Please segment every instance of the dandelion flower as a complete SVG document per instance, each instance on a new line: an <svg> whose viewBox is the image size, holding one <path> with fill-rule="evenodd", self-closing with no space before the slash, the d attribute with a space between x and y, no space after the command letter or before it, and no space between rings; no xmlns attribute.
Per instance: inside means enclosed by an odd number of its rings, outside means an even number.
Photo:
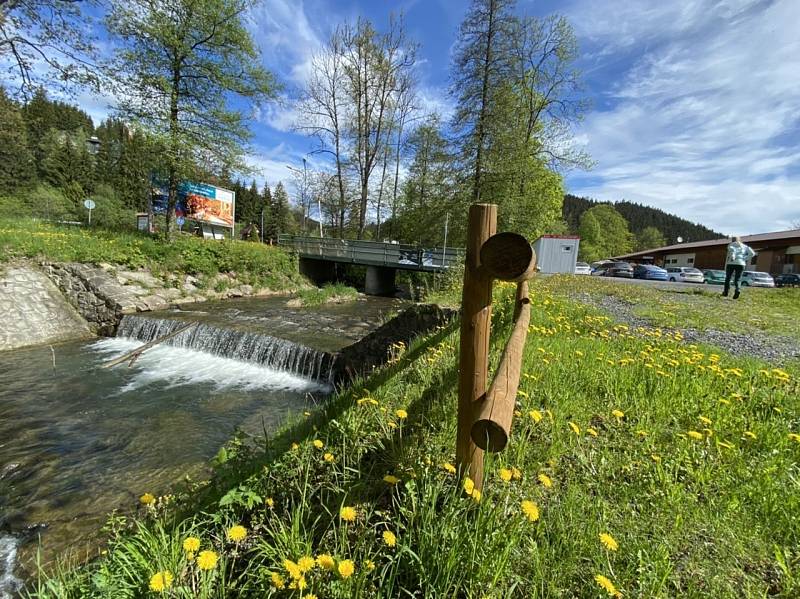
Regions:
<svg viewBox="0 0 800 599"><path fill-rule="evenodd" d="M474 482L470 477L466 477L464 480L463 486L464 490L467 494L468 495L472 495L473 492L475 487Z"/></svg>
<svg viewBox="0 0 800 599"><path fill-rule="evenodd" d="M324 461L328 462L332 462L334 461L334 457L333 454L329 453L325 453L323 457Z"/></svg>
<svg viewBox="0 0 800 599"><path fill-rule="evenodd" d="M712 424L712 420L702 415L697 418L703 423L709 426Z"/></svg>
<svg viewBox="0 0 800 599"><path fill-rule="evenodd" d="M524 500L521 504L522 511L529 521L536 522L539 518L539 510L537 505L535 502L528 500Z"/></svg>
<svg viewBox="0 0 800 599"><path fill-rule="evenodd" d="M569 422L568 423L570 428L576 435L580 435L580 427L575 423L571 421Z"/></svg>
<svg viewBox="0 0 800 599"><path fill-rule="evenodd" d="M150 590L160 593L171 587L174 577L169 571L158 571L150 578L149 585Z"/></svg>
<svg viewBox="0 0 800 599"><path fill-rule="evenodd" d="M291 445L291 449L293 450L297 450L299 448L299 444L295 442L294 441Z"/></svg>
<svg viewBox="0 0 800 599"><path fill-rule="evenodd" d="M520 480L522 477L522 473L518 468L514 467L511 468L512 474L512 478L515 480Z"/></svg>
<svg viewBox="0 0 800 599"><path fill-rule="evenodd" d="M228 529L226 535L228 539L234 542L239 542L245 539L247 535L247 529L243 526L239 525L235 525Z"/></svg>
<svg viewBox="0 0 800 599"><path fill-rule="evenodd" d="M195 553L199 550L200 546L200 539L196 537L187 537L183 542L183 549L188 553Z"/></svg>
<svg viewBox="0 0 800 599"><path fill-rule="evenodd" d="M618 419L620 419L624 417L625 416L624 412L618 409L615 409L611 411L612 415Z"/></svg>
<svg viewBox="0 0 800 599"><path fill-rule="evenodd" d="M346 579L353 575L355 571L355 566L353 561L348 559L340 562L338 566L338 572L340 576L344 579Z"/></svg>
<svg viewBox="0 0 800 599"><path fill-rule="evenodd" d="M150 493L148 492L139 497L140 504L141 503L145 505L152 505L155 501L155 497Z"/></svg>
<svg viewBox="0 0 800 599"><path fill-rule="evenodd" d="M552 480L547 474L543 473L539 473L537 477L540 483L546 488L550 488L554 485Z"/></svg>
<svg viewBox="0 0 800 599"><path fill-rule="evenodd" d="M594 578L597 584L601 587L611 596L617 597L621 597L621 593L617 590L615 586L609 578L598 573Z"/></svg>
<svg viewBox="0 0 800 599"><path fill-rule="evenodd" d="M471 495L472 499L477 503L480 503L482 496L482 492L478 489L474 489Z"/></svg>
<svg viewBox="0 0 800 599"><path fill-rule="evenodd" d="M800 434L794 433L789 433L788 438L791 440L798 442L800 442Z"/></svg>
<svg viewBox="0 0 800 599"><path fill-rule="evenodd" d="M270 508L273 508L274 506L274 502L273 498L269 497L268 496L265 500L265 504Z"/></svg>
<svg viewBox="0 0 800 599"><path fill-rule="evenodd" d="M591 427L587 427L586 431L587 433L588 434L594 437L596 437L599 435L598 434L597 430Z"/></svg>
<svg viewBox="0 0 800 599"><path fill-rule="evenodd" d="M345 521L350 522L354 521L357 516L357 512L355 508L349 506L345 506L340 509L340 518Z"/></svg>
<svg viewBox="0 0 800 599"><path fill-rule="evenodd" d="M655 462L657 463L661 462L661 457L656 454L651 454L651 459Z"/></svg>
<svg viewBox="0 0 800 599"><path fill-rule="evenodd" d="M407 418L408 414L406 410L402 409L395 410L395 414L397 418L402 420Z"/></svg>
<svg viewBox="0 0 800 599"><path fill-rule="evenodd" d="M395 547L397 539L395 534L387 530L382 533L383 543L389 547Z"/></svg>
<svg viewBox="0 0 800 599"><path fill-rule="evenodd" d="M284 588L285 584L285 580L281 575L276 572L270 573L271 583L275 588L280 589Z"/></svg>
<svg viewBox="0 0 800 599"><path fill-rule="evenodd" d="M696 440L701 440L704 438L703 434L697 431L691 430L687 432L688 436Z"/></svg>
<svg viewBox="0 0 800 599"><path fill-rule="evenodd" d="M599 538L602 545L607 549L611 551L618 551L618 543L610 534L606 533L600 533Z"/></svg>
<svg viewBox="0 0 800 599"><path fill-rule="evenodd" d="M311 593L313 594L308 594L303 597L303 599L318 599L316 594Z"/></svg>
<svg viewBox="0 0 800 599"><path fill-rule="evenodd" d="M513 476L513 474L511 470L506 468L501 468L499 471L499 475L502 481L506 482L510 482Z"/></svg>
<svg viewBox="0 0 800 599"><path fill-rule="evenodd" d="M756 434L750 431L744 431L744 435L749 438L754 440L757 438Z"/></svg>
<svg viewBox="0 0 800 599"><path fill-rule="evenodd" d="M318 449L322 449L324 446L324 442L319 439L315 439L313 442L314 447Z"/></svg>
<svg viewBox="0 0 800 599"><path fill-rule="evenodd" d="M543 418L542 413L538 410L530 410L529 413L530 418L536 423L540 422Z"/></svg>
<svg viewBox="0 0 800 599"><path fill-rule="evenodd" d="M218 559L218 555L213 551L209 550L204 551L200 552L197 558L197 563L198 567L202 570L210 570L214 569L217 563Z"/></svg>
<svg viewBox="0 0 800 599"><path fill-rule="evenodd" d="M292 579L297 580L302 577L302 573L298 564L288 559L284 559L283 563L284 567L287 571Z"/></svg>
<svg viewBox="0 0 800 599"><path fill-rule="evenodd" d="M449 463L443 463L442 467L447 473L451 474L455 474L456 472L456 467Z"/></svg>
<svg viewBox="0 0 800 599"><path fill-rule="evenodd" d="M390 485L394 485L398 484L401 480L397 477L392 475L387 475L383 477L384 482L385 482Z"/></svg>
<svg viewBox="0 0 800 599"><path fill-rule="evenodd" d="M308 572L312 570L316 564L316 560L310 556L303 556L298 560L297 564L300 571L302 573Z"/></svg>
<svg viewBox="0 0 800 599"><path fill-rule="evenodd" d="M368 559L364 562L364 566L366 570L370 571L374 570L376 566L374 562L372 560Z"/></svg>
<svg viewBox="0 0 800 599"><path fill-rule="evenodd" d="M330 571L334 570L335 566L335 562L332 556L328 554L320 554L317 558L317 564L322 568L326 570Z"/></svg>

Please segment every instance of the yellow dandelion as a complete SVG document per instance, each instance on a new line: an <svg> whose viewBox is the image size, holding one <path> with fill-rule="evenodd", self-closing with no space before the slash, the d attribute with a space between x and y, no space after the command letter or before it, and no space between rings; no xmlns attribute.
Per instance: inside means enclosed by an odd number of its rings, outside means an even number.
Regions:
<svg viewBox="0 0 800 599"><path fill-rule="evenodd" d="M624 412L618 409L615 409L611 411L612 415L618 419L622 419L625 415Z"/></svg>
<svg viewBox="0 0 800 599"><path fill-rule="evenodd" d="M314 447L318 449L322 449L324 446L324 442L319 439L315 439L313 442Z"/></svg>
<svg viewBox="0 0 800 599"><path fill-rule="evenodd" d="M602 545L607 549L611 551L618 551L618 543L610 534L606 533L600 533L599 538Z"/></svg>
<svg viewBox="0 0 800 599"><path fill-rule="evenodd" d="M472 495L473 492L475 487L474 482L470 477L466 477L464 480L463 486L464 490L467 494L468 495Z"/></svg>
<svg viewBox="0 0 800 599"><path fill-rule="evenodd" d="M472 498L474 502L479 503L481 503L480 502L482 498L482 492L478 489L474 489L471 495Z"/></svg>
<svg viewBox="0 0 800 599"><path fill-rule="evenodd" d="M512 478L515 480L520 480L522 477L522 473L517 467L513 467L511 468L512 474Z"/></svg>
<svg viewBox="0 0 800 599"><path fill-rule="evenodd" d="M661 457L656 454L651 454L651 459L655 462L657 463L661 462Z"/></svg>
<svg viewBox="0 0 800 599"><path fill-rule="evenodd" d="M270 508L273 508L274 506L274 502L273 498L269 497L268 496L265 500L265 504Z"/></svg>
<svg viewBox="0 0 800 599"><path fill-rule="evenodd" d="M442 467L447 473L451 474L455 474L456 472L456 467L449 463L444 463L443 465L442 463Z"/></svg>
<svg viewBox="0 0 800 599"><path fill-rule="evenodd" d="M151 493L147 492L140 496L139 500L141 504L147 505L151 505L155 502L155 498Z"/></svg>
<svg viewBox="0 0 800 599"><path fill-rule="evenodd" d="M188 553L195 553L199 550L201 542L199 538L195 537L187 537L183 542L183 549Z"/></svg>
<svg viewBox="0 0 800 599"><path fill-rule="evenodd" d="M324 461L328 462L332 462L334 461L334 457L333 454L329 453L325 453L323 457Z"/></svg>
<svg viewBox="0 0 800 599"><path fill-rule="evenodd" d="M610 596L614 596L616 597L621 595L617 590L615 586L609 578L598 573L594 578L597 584L605 590Z"/></svg>
<svg viewBox="0 0 800 599"><path fill-rule="evenodd" d="M399 483L400 481L401 480L397 477L393 475L387 475L383 477L384 482L385 482L390 485L395 485Z"/></svg>
<svg viewBox="0 0 800 599"><path fill-rule="evenodd" d="M313 594L308 594L303 597L303 599L318 599L317 595L312 593Z"/></svg>
<svg viewBox="0 0 800 599"><path fill-rule="evenodd" d="M197 563L198 567L202 570L211 570L215 568L218 560L218 555L213 551L209 550L205 550L200 552L197 558Z"/></svg>
<svg viewBox="0 0 800 599"><path fill-rule="evenodd" d="M298 560L297 564L299 569L301 573L305 573L312 570L316 564L316 560L310 556L303 556Z"/></svg>
<svg viewBox="0 0 800 599"><path fill-rule="evenodd" d="M340 518L345 521L350 522L354 521L357 517L357 511L355 508L348 506L343 506L340 510Z"/></svg>
<svg viewBox="0 0 800 599"><path fill-rule="evenodd" d="M530 411L529 412L529 417L536 423L540 422L543 418L543 417L542 413L538 410L532 410Z"/></svg>
<svg viewBox="0 0 800 599"><path fill-rule="evenodd" d="M239 525L235 525L228 529L226 535L228 539L235 542L239 542L245 539L247 535L247 529L243 526Z"/></svg>
<svg viewBox="0 0 800 599"><path fill-rule="evenodd" d="M395 547L397 539L395 534L387 530L382 533L383 543L389 547Z"/></svg>
<svg viewBox="0 0 800 599"><path fill-rule="evenodd" d="M367 571L371 571L375 569L376 565L375 564L372 560L368 559L364 561L364 567Z"/></svg>
<svg viewBox="0 0 800 599"><path fill-rule="evenodd" d="M757 435L754 433L750 431L744 431L744 436L754 440L757 438Z"/></svg>
<svg viewBox="0 0 800 599"><path fill-rule="evenodd" d="M158 571L150 578L149 585L150 590L159 593L163 592L171 587L174 578L171 572L167 571Z"/></svg>
<svg viewBox="0 0 800 599"><path fill-rule="evenodd" d="M717 440L717 445L718 445L727 449L733 449L734 447L733 445L727 442Z"/></svg>
<svg viewBox="0 0 800 599"><path fill-rule="evenodd" d="M293 580L299 580L302 576L302 572L298 564L293 561L288 559L284 559L283 564L288 573Z"/></svg>
<svg viewBox="0 0 800 599"><path fill-rule="evenodd" d="M335 560L331 555L327 554L320 554L316 560L318 565L325 570L332 571L335 567Z"/></svg>
<svg viewBox="0 0 800 599"><path fill-rule="evenodd" d="M270 575L271 581L272 586L278 589L284 588L285 584L285 579L281 575L276 572L272 572Z"/></svg>
<svg viewBox="0 0 800 599"><path fill-rule="evenodd" d="M306 589L308 585L306 578L302 576L296 580L296 588L302 591Z"/></svg>
<svg viewBox="0 0 800 599"><path fill-rule="evenodd" d="M700 415L698 418L702 423L707 425L708 426L712 425L712 420L704 416Z"/></svg>
<svg viewBox="0 0 800 599"><path fill-rule="evenodd" d="M299 448L299 444L295 442L294 441L291 445L291 449L293 450L297 450Z"/></svg>
<svg viewBox="0 0 800 599"><path fill-rule="evenodd" d="M353 561L348 559L349 560L343 560L339 563L338 568L338 572L342 579L346 579L353 575L355 571L355 566Z"/></svg>
<svg viewBox="0 0 800 599"><path fill-rule="evenodd" d="M530 522L536 522L539 518L539 509L536 503L532 501L528 500L524 500L521 502L521 506L523 513Z"/></svg>
<svg viewBox="0 0 800 599"><path fill-rule="evenodd" d="M542 485L546 488L550 488L553 486L553 482L551 478L547 474L543 473L539 473L537 478Z"/></svg>
<svg viewBox="0 0 800 599"><path fill-rule="evenodd" d="M591 427L587 427L586 432L588 434L594 437L597 437L598 435L598 431L595 429Z"/></svg>
<svg viewBox="0 0 800 599"><path fill-rule="evenodd" d="M579 426L575 423L571 421L568 424L573 433L577 434L575 435L580 435L581 430Z"/></svg>
<svg viewBox="0 0 800 599"><path fill-rule="evenodd" d="M402 420L407 418L408 414L406 410L402 409L399 409L395 411L395 415L398 419Z"/></svg>
<svg viewBox="0 0 800 599"><path fill-rule="evenodd" d="M687 433L688 436L696 440L701 440L704 438L703 434L697 431L691 430L690 429Z"/></svg>
<svg viewBox="0 0 800 599"><path fill-rule="evenodd" d="M792 441L800 442L800 434L794 433L789 433L788 436L789 440L794 440Z"/></svg>
<svg viewBox="0 0 800 599"><path fill-rule="evenodd" d="M499 475L502 481L506 482L510 482L513 476L513 474L511 470L506 468L501 468L499 471Z"/></svg>

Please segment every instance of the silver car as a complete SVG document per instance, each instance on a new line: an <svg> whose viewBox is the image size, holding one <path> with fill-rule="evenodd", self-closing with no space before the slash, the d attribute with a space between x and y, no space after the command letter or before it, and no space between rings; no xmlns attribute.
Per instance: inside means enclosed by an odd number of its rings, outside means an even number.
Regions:
<svg viewBox="0 0 800 599"><path fill-rule="evenodd" d="M667 270L668 280L672 282L699 283L704 283L704 276L701 270L691 267L670 267L665 270Z"/></svg>
<svg viewBox="0 0 800 599"><path fill-rule="evenodd" d="M593 272L589 264L584 262L577 262L575 267L574 274L585 275L589 275Z"/></svg>
<svg viewBox="0 0 800 599"><path fill-rule="evenodd" d="M762 287L766 287L770 288L775 287L774 279L767 272L749 271L744 271L741 278L741 284L745 286Z"/></svg>

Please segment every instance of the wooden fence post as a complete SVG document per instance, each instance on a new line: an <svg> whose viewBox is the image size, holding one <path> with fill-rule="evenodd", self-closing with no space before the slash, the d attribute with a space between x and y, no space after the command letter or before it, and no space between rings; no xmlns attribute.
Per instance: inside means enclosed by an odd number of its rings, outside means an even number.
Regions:
<svg viewBox="0 0 800 599"><path fill-rule="evenodd" d="M488 358L491 318L492 279L487 270L481 268L480 251L483 244L496 232L497 206L492 204L473 204L469 210L466 254L462 302L459 371L459 395L456 456L461 476L468 474L478 490L482 489L483 477L483 451L475 445L471 437L471 429L478 403L486 393L488 377Z"/></svg>

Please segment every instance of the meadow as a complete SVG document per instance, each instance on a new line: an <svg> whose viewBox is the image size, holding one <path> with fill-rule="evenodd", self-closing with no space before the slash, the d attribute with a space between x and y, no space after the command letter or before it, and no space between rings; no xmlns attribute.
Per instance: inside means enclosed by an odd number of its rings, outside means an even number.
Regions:
<svg viewBox="0 0 800 599"><path fill-rule="evenodd" d="M164 490L142 489L140 504L110 518L106 543L97 558L78 568L49 568L29 590L30 597L304 597L308 599L366 597L795 597L800 594L800 430L798 372L685 343L679 335L654 328L632 330L589 307L566 298L562 291L573 283L558 279L532 287L533 308L511 441L503 453L487 456L485 485L482 494L456 475L454 460L458 330L456 323L406 347L396 346L390 364L293 421L272 437L233 440L216 458L214 478L159 496ZM492 361L496 364L510 325L513 288L498 285L495 296Z"/></svg>

